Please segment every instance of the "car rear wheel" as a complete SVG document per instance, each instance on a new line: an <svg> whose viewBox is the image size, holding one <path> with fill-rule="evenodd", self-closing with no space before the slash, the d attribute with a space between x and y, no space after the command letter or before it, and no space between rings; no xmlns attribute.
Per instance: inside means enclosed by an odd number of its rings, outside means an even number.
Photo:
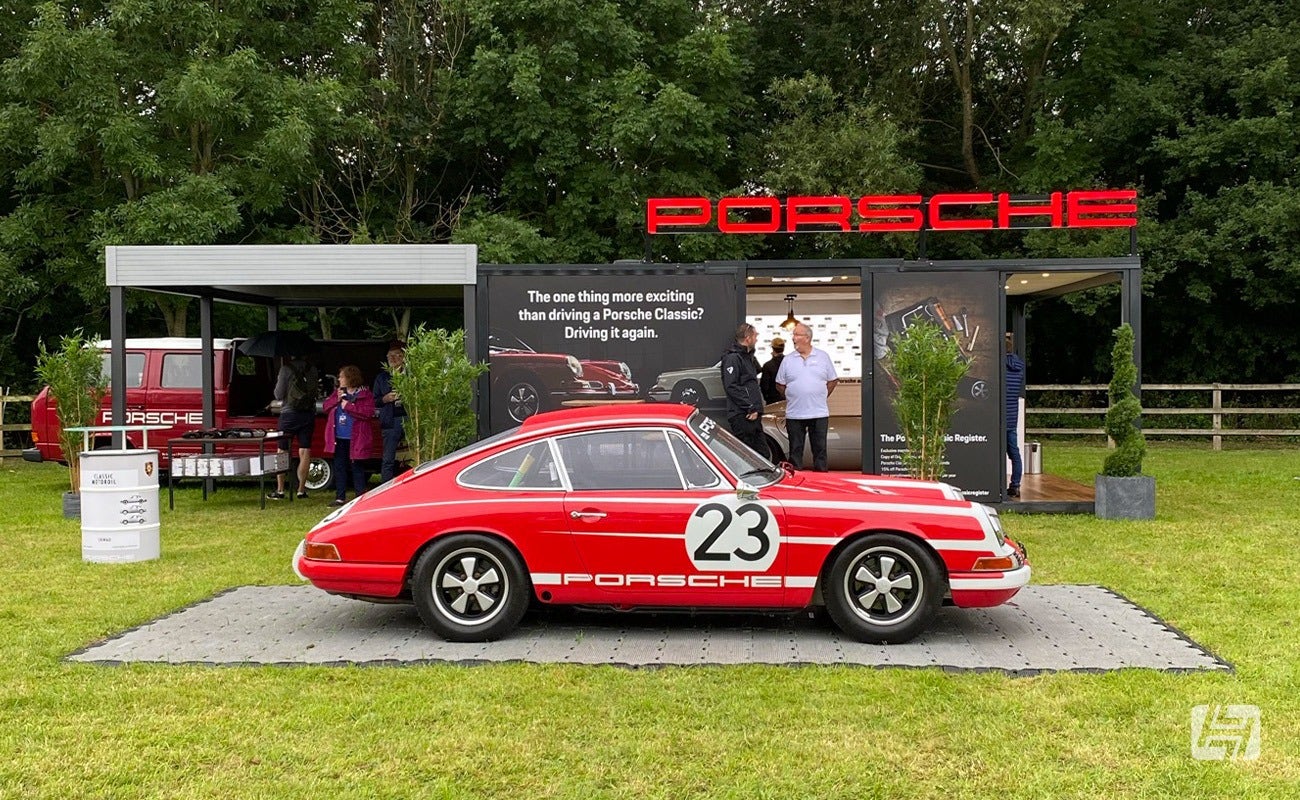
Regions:
<svg viewBox="0 0 1300 800"><path fill-rule="evenodd" d="M318 491L333 486L333 473L331 461L323 458L313 458L309 463L305 487L308 491Z"/></svg>
<svg viewBox="0 0 1300 800"><path fill-rule="evenodd" d="M412 580L413 599L423 622L446 640L460 642L490 641L505 635L515 628L526 612L531 592L522 561L513 548L492 537L475 534L452 535L440 540L422 554L416 563Z"/></svg>
<svg viewBox="0 0 1300 800"><path fill-rule="evenodd" d="M672 390L671 398L672 402L680 403L694 406L698 406L706 397L706 393L702 384L693 380L685 380L677 383Z"/></svg>
<svg viewBox="0 0 1300 800"><path fill-rule="evenodd" d="M519 373L501 382L502 391L498 395L494 386L495 402L494 417L499 420L507 418L515 423L521 423L533 415L545 410L545 396L542 391L540 381L530 374Z"/></svg>
<svg viewBox="0 0 1300 800"><path fill-rule="evenodd" d="M929 625L942 601L944 590L942 572L933 555L922 545L911 539L895 534L875 534L854 541L842 550L831 564L824 592L827 611L836 624L848 635L860 641L877 643L901 643L912 639Z"/></svg>

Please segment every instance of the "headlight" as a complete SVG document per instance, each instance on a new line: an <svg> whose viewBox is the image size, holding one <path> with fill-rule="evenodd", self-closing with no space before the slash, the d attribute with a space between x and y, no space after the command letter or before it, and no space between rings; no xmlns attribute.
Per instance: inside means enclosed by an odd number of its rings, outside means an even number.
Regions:
<svg viewBox="0 0 1300 800"><path fill-rule="evenodd" d="M625 379L631 382L632 378L632 372L629 366L625 363L620 362L619 365L620 372L621 372Z"/></svg>
<svg viewBox="0 0 1300 800"><path fill-rule="evenodd" d="M567 364L575 378L581 377L583 373L583 369L581 364L576 357L569 355L565 357Z"/></svg>

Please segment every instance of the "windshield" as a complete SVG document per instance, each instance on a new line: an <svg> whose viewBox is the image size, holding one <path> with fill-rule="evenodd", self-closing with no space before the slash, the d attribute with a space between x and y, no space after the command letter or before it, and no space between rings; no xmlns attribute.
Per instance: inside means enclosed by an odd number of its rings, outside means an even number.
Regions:
<svg viewBox="0 0 1300 800"><path fill-rule="evenodd" d="M782 469L741 442L724 426L697 411L688 418L689 426L735 477L757 487L768 486L776 482L784 474Z"/></svg>
<svg viewBox="0 0 1300 800"><path fill-rule="evenodd" d="M516 337L504 331L494 329L489 332L489 350L508 351L535 352L531 347Z"/></svg>

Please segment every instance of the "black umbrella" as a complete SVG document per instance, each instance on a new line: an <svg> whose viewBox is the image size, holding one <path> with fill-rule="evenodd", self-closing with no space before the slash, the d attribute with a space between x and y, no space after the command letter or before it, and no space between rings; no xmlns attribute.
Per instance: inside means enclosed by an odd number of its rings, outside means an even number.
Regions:
<svg viewBox="0 0 1300 800"><path fill-rule="evenodd" d="M301 331L285 330L283 331L267 331L242 342L238 348L241 353L252 356L290 357L304 355L314 352L318 349L318 343L307 334Z"/></svg>

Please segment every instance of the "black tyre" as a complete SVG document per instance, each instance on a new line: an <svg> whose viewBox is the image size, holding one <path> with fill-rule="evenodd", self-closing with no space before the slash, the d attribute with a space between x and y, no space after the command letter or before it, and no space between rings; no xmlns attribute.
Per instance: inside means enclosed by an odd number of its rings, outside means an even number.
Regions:
<svg viewBox="0 0 1300 800"><path fill-rule="evenodd" d="M492 537L475 534L446 536L424 552L416 562L412 579L413 600L423 622L446 640L460 642L490 641L505 635L515 628L528 608L531 589L522 561L513 548Z"/></svg>
<svg viewBox="0 0 1300 800"><path fill-rule="evenodd" d="M694 406L698 406L706 397L706 392L702 384L694 380L683 380L674 385L671 395L671 401Z"/></svg>
<svg viewBox="0 0 1300 800"><path fill-rule="evenodd" d="M929 625L941 603L945 592L943 573L933 554L914 540L895 534L874 534L854 541L838 554L827 573L823 593L829 615L846 634L859 641L877 643L903 643L915 637Z"/></svg>

